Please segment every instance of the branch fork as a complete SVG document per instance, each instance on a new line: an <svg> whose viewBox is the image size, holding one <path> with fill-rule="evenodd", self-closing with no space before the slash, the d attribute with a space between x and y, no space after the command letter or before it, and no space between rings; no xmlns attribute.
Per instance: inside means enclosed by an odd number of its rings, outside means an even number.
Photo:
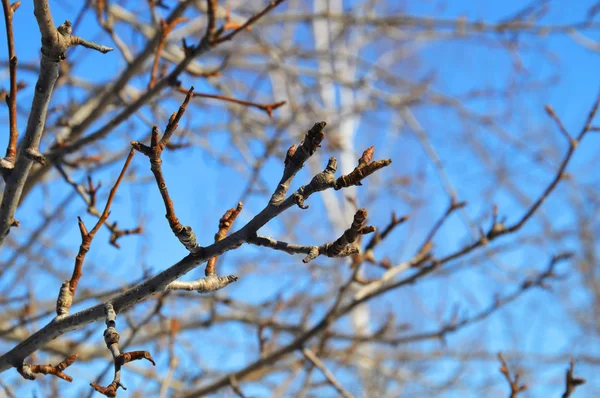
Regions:
<svg viewBox="0 0 600 398"><path fill-rule="evenodd" d="M125 390L127 389L121 382L121 370L122 366L132 361L144 359L150 362L155 366L156 364L150 353L146 351L136 351L121 353L119 346L120 335L116 329L116 313L111 303L105 304L106 321L105 319L106 328L103 335L105 343L113 358L114 366L114 374L113 381L105 388L94 382L90 384L96 391L108 397L115 397L119 387Z"/></svg>
<svg viewBox="0 0 600 398"><path fill-rule="evenodd" d="M63 373L65 369L74 363L78 356L78 354L73 354L68 357L56 365L35 365L23 364L17 368L22 377L28 380L36 380L36 374L53 375L66 381L72 382L73 378Z"/></svg>
<svg viewBox="0 0 600 398"><path fill-rule="evenodd" d="M136 150L142 153L149 158L152 172L154 175L166 209L166 217L174 234L187 250L194 254L198 253L203 249L197 244L196 236L191 227L182 225L176 215L172 199L170 197L162 171L162 161L161 156L171 137L174 132L178 127L178 123L183 115L190 100L193 96L194 87L191 87L178 111L172 115L161 139L159 140L158 126L153 126L152 130L150 147L136 141L131 142L131 146Z"/></svg>

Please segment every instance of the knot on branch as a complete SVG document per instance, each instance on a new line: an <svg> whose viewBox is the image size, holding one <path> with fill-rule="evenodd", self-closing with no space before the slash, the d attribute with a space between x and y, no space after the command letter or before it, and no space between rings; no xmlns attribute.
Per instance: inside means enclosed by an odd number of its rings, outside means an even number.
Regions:
<svg viewBox="0 0 600 398"><path fill-rule="evenodd" d="M194 232L190 226L183 226L177 233L176 231L176 236L188 251L195 253L199 249L199 245L198 245L196 236Z"/></svg>
<svg viewBox="0 0 600 398"><path fill-rule="evenodd" d="M108 386L104 387L94 382L89 384L97 391L108 397L116 397L119 386L125 390L127 389L121 382L121 367L129 362L137 360L146 359L154 365L156 363L148 351L135 351L124 353L120 352L119 344L120 336L116 329L116 312L110 302L105 305L105 311L106 317L105 322L107 326L103 334L106 345L112 355L114 364L114 376L113 380Z"/></svg>
<svg viewBox="0 0 600 398"><path fill-rule="evenodd" d="M351 245L358 240L358 238L362 235L371 233L375 231L375 227L371 226L365 226L367 215L367 211L364 209L359 209L355 214L353 221L349 229L346 230L343 235L329 246L326 251L327 256L332 257L337 257L341 255L346 255L348 250L347 246Z"/></svg>
<svg viewBox="0 0 600 398"><path fill-rule="evenodd" d="M324 138L324 129L327 123L323 121L314 124L312 128L306 133L304 139L298 148L294 144L289 148L284 161L284 170L283 175L269 203L272 206L277 206L282 203L289 188L291 182L296 173L301 169L308 158L314 154Z"/></svg>
<svg viewBox="0 0 600 398"><path fill-rule="evenodd" d="M239 202L236 208L232 208L226 211L226 213L220 218L219 223L218 230L214 237L215 243L220 241L225 238L227 234L234 222L237 217L240 213L243 207L243 203ZM210 258L207 264L205 271L205 276L212 276L216 274L216 270L215 269L218 256Z"/></svg>
<svg viewBox="0 0 600 398"><path fill-rule="evenodd" d="M71 291L71 287L70 280L68 280L63 282L59 291L59 295L57 299L56 310L57 316L61 316L68 315L72 304L73 299L73 295Z"/></svg>
<svg viewBox="0 0 600 398"><path fill-rule="evenodd" d="M308 263L319 255L325 255L329 257L344 257L360 253L360 248L354 244L359 238L362 235L368 234L375 231L375 227L371 226L365 226L367 215L367 211L364 209L359 209L355 214L353 221L349 229L344 232L340 238L331 243L327 243L319 247L312 247L309 251L307 256L303 260L304 263Z"/></svg>
<svg viewBox="0 0 600 398"><path fill-rule="evenodd" d="M103 334L104 340L108 348L110 349L110 346L114 344L118 344L120 340L120 336L114 327L108 327Z"/></svg>
<svg viewBox="0 0 600 398"><path fill-rule="evenodd" d="M36 5L34 13L38 21L42 35L42 53L44 57L53 62L59 62L67 57L65 54L68 48L72 46L79 45L104 53L110 52L114 49L95 43L71 34L73 30L71 22L67 20L62 24L55 28L53 25L52 17L48 9L39 10Z"/></svg>
<svg viewBox="0 0 600 398"><path fill-rule="evenodd" d="M196 291L201 294L213 292L222 289L231 283L236 282L239 278L234 275L229 275L224 277L215 275L210 275L194 281L187 282L181 281L174 281L167 285L166 290L177 290Z"/></svg>
<svg viewBox="0 0 600 398"><path fill-rule="evenodd" d="M0 158L0 169L5 170L10 170L14 169L14 159L6 158Z"/></svg>
<svg viewBox="0 0 600 398"><path fill-rule="evenodd" d="M57 29L59 33L63 36L67 36L71 35L72 31L72 23L68 20L64 20L66 21L57 28Z"/></svg>
<svg viewBox="0 0 600 398"><path fill-rule="evenodd" d="M224 277L220 276L213 275L200 279L201 282L196 290L201 294L205 294L219 290L225 287L231 283L236 282L239 278L234 275L229 275Z"/></svg>
<svg viewBox="0 0 600 398"><path fill-rule="evenodd" d="M331 157L324 171L315 175L309 184L300 188L294 195L295 202L301 209L306 209L310 206L304 205L304 201L307 197L316 192L322 191L335 185L335 179L334 175L337 169L337 161L335 157Z"/></svg>
<svg viewBox="0 0 600 398"><path fill-rule="evenodd" d="M44 156L37 149L33 148L27 148L25 151L25 156L31 160L43 166L47 165L46 164L46 160Z"/></svg>

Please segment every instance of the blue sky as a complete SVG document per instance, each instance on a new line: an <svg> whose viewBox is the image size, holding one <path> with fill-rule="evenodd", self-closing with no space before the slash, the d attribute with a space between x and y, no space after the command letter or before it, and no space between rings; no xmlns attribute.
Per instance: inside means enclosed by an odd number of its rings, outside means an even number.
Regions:
<svg viewBox="0 0 600 398"><path fill-rule="evenodd" d="M412 70L401 64L396 71L415 79L434 74L432 88L449 96L459 96L474 89L498 89L510 82L521 89L534 82L544 82L537 88L514 97L465 102L472 112L508 115L504 127L511 137L522 138L531 151L551 147L562 155L567 145L542 108L550 103L573 134L579 130L600 87L598 55L563 35L548 35L542 39L524 34L518 38L524 49L517 51L523 68L515 72L513 56L499 46L498 36L486 34L485 39L450 40L423 44L412 59L419 67ZM494 155L491 164L520 164L519 172L512 176L529 199L537 197L551 178L555 159L544 159L550 168L540 169L527 157L502 144L486 127L461 121L454 112L432 106L415 106L414 111L428 133L461 199L468 201L467 214L476 220L489 213L494 202L512 223L524 211L511 194L501 189L484 199L482 193L498 184L471 151L461 147L461 140L471 134ZM389 294L373 303L374 312L393 307L400 319L414 316L416 306L431 316L420 324L426 330L436 326L433 316L443 303L455 302L469 312L474 301L478 309L486 306L496 292L509 292L522 277L545 266L549 257L561 249L577 249L577 242L566 241L542 251L527 248L502 255L499 261L509 267L500 269L490 260L446 277L437 276L415 287ZM120 251L107 245L108 231L99 232L85 263L97 265L113 282L134 281L147 269L158 272L187 254L168 228L159 194L155 187L126 181L114 202L111 216L124 228L135 227L143 216L146 235L122 238ZM488 351L515 350L548 355L569 352L598 353L596 338L582 336L582 330L570 324L563 300L538 290L490 318L484 326L476 325L449 337L449 346L466 347L479 335ZM182 157L179 152L167 152L163 155L165 176L181 222L192 225L201 243L211 242L220 216L228 208L234 206L245 187L245 179L201 148L192 148ZM380 136L373 131L390 129L393 111L384 108L367 115L356 130L357 151L376 143L375 158L392 157L394 165L380 173L382 179L424 171L426 185L417 189L429 198L427 208L411 217L411 227L394 233L393 240L382 246L379 252L398 262L408 257L421 242L430 225L448 205L436 173L412 135L404 131ZM287 295L307 289L322 289L286 270L301 266L299 258L243 246L238 252L227 254L218 263L222 274L235 273L245 255L251 257L253 266L266 259L281 261L281 273L266 276L258 270L227 289L229 295L252 302L263 302L283 290ZM523 7L523 1L407 2L404 10L413 15L432 15L451 18L466 16L468 20L498 21ZM117 51L106 55L75 48L66 55L79 61L74 73L77 77L107 82L125 66ZM34 190L17 214L24 232L34 230L39 224L38 212L43 208L50 211L72 191L58 178L49 190ZM15 17L15 39L19 61L37 63L39 38L29 1L22 4ZM597 155L600 137L591 133L576 154L568 170L589 187L597 186ZM75 252L79 236L75 216L82 215L89 228L95 221L78 201L78 207L64 208L64 223L46 232L65 248ZM583 20L593 1L555 2L540 23L559 24ZM323 205L316 197L310 199L310 216L298 239L305 244L318 244L330 234L322 221ZM470 234L461 218L453 217L436 236L436 250L445 253L468 241ZM564 209L563 202L570 186L564 183L540 211L551 217L556 230L573 223L573 209ZM392 210L404 215L411 207L392 195L383 195L369 211L373 225L384 226ZM561 384L566 363L542 368L538 377L555 383L531 383L533 392L525 396L544 396ZM231 116L206 103L205 113L198 111L180 123L193 131L206 123L226 123ZM243 349L230 356L208 345L203 351L207 362L215 360L234 369L253 359ZM227 327L212 329L192 338L218 339L230 332L237 343L257 344L245 328ZM58 290L60 276L31 279L37 299L52 299ZM78 35L111 45L108 37L100 32L90 12L75 29ZM108 359L69 368L69 372L75 379L92 380ZM504 392L496 361L486 362L472 381L476 385L492 378ZM280 175L281 159L272 158L261 176L272 190ZM30 83L19 97L20 109L27 110L34 85L34 74L19 70L19 78ZM80 6L70 7L51 2L55 22L59 24L66 18L73 20ZM225 152L232 141L226 133L217 131L205 136L217 152ZM238 227L264 205L265 197L251 196L246 203ZM130 129L129 140L142 139L148 132L138 118L133 118L133 127L125 126L115 132L120 134ZM102 180L105 196L122 162L95 177ZM143 177L151 177L147 159L138 154L131 165ZM144 380L125 370L125 383L134 390ZM276 236L284 231L281 223L273 222L260 232ZM82 92L58 92L55 101L83 98ZM521 232L528 235L541 231L542 224L534 219ZM593 367L581 365L578 369L594 388ZM440 381L453 370L457 363L450 361L439 368ZM68 275L72 263L61 258L54 268ZM309 181L311 175L304 169L295 180L296 187ZM556 292L586 302L588 297L556 288ZM546 131L543 142L528 140L528 133ZM213 90L210 86L184 78L184 85L193 84L200 90ZM82 286L97 289L97 284L83 275ZM165 314L184 317L174 306L167 306ZM298 40L310 44L311 38L300 37L308 32L298 27ZM176 111L177 101L164 103L165 111ZM107 144L114 148L126 144L126 140L116 139ZM146 76L133 81L140 89L147 84ZM292 126L297 136L311 126ZM87 391L84 382L66 391ZM599 31L585 31L590 38L600 39ZM441 347L439 342L429 342L418 347ZM0 39L0 54L6 54L6 42ZM26 284L16 287L14 294L26 292ZM367 187L359 191L359 198L366 201ZM146 3L130 4L141 13ZM273 95L273 100L288 100L283 93ZM285 217L297 217L300 209L293 209ZM516 282L496 286L493 279ZM254 141L250 147L260 153L260 144ZM382 40L381 46L395 46L395 42ZM101 327L97 328L97 343L101 345ZM1 380L10 380L15 375L6 372ZM25 117L19 120L20 131L24 131ZM32 382L23 391L37 390ZM152 120L164 128L166 120ZM573 276L564 283L579 283ZM375 56L365 49L363 58ZM200 269L192 273L193 278L202 275ZM11 255L5 251L0 256L4 260ZM12 345L1 343L1 351ZM7 70L0 75L6 83ZM577 337L581 344L570 346ZM158 366L167 366L164 357ZM265 84L265 97L271 95ZM73 310L87 307L89 301ZM294 142L288 135L283 142ZM18 232L17 240L27 236ZM313 314L316 320L322 308Z"/></svg>

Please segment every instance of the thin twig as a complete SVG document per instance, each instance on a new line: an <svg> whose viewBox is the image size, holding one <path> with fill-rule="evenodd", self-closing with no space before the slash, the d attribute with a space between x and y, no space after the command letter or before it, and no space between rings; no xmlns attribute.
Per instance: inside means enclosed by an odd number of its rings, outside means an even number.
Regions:
<svg viewBox="0 0 600 398"><path fill-rule="evenodd" d="M217 242L224 239L232 225L235 220L240 213L243 207L242 202L239 202L236 208L231 208L223 215L219 221L219 228L217 233L215 234L214 241ZM212 257L207 263L205 271L205 276L213 276L216 272L215 267L218 257Z"/></svg>
<svg viewBox="0 0 600 398"><path fill-rule="evenodd" d="M574 371L574 366L575 362L574 359L571 359L569 368L567 369L565 379L565 391L562 396L562 398L569 398L576 388L586 383L586 380L582 378L578 378L573 375Z"/></svg>
<svg viewBox="0 0 600 398"><path fill-rule="evenodd" d="M456 202L454 198L451 198L451 202L447 209L444 213L435 223L427 235L423 243L419 248L418 252L424 252L428 250L431 246L431 242L435 235L445 222L450 216L453 212L466 206L467 202Z"/></svg>
<svg viewBox="0 0 600 398"><path fill-rule="evenodd" d="M9 140L6 152L5 162L0 161L0 166L6 168L12 168L16 159L17 143L18 139L17 118L17 70L18 60L16 56L15 49L13 29L13 24L12 24L14 12L20 6L20 2L16 2L10 6L9 0L2 0L2 4L4 13L6 29L8 52L10 80L10 92L6 99L9 110Z"/></svg>
<svg viewBox="0 0 600 398"><path fill-rule="evenodd" d="M321 371L328 382L345 398L351 398L354 396L345 389L321 360L308 348L304 347L302 350L303 356L308 360Z"/></svg>
<svg viewBox="0 0 600 398"><path fill-rule="evenodd" d="M600 93L599 93L589 113L585 123L577 137L573 140L569 140L569 148L554 178L541 195L521 218L521 219L510 227L504 232L513 232L521 228L524 224L536 211L540 207L555 188L564 176L564 172L578 145L589 131L590 131L592 122L598 111L600 104Z"/></svg>
<svg viewBox="0 0 600 398"><path fill-rule="evenodd" d="M82 240L75 262L73 273L70 280L66 281L62 284L57 302L57 316L64 316L69 313L79 280L82 275L82 268L85 257L87 253L90 249L91 243L100 227L105 223L110 213L109 210L117 190L136 151L132 147L120 173L109 195L103 212L92 230L88 232L81 218L77 218Z"/></svg>
<svg viewBox="0 0 600 398"><path fill-rule="evenodd" d="M81 185L77 183L71 178L60 164L54 165L65 181L74 188L74 189L85 202L87 206L88 213L97 217L101 217L101 213L96 207L96 193L101 185L99 182L95 187L93 184L91 178L88 178L88 188L85 188ZM105 220L104 225L108 228L111 233L109 240L110 244L120 249L118 239L124 236L140 234L143 232L142 226L129 229L119 229L116 222L111 222Z"/></svg>
<svg viewBox="0 0 600 398"><path fill-rule="evenodd" d="M327 243L320 246L303 246L280 241L267 237L257 235L250 238L247 242L252 244L286 252L290 254L304 254L308 255L303 259L303 263L307 263L322 255L334 258L349 256L360 252L359 247L354 244L360 236L374 232L375 228L371 226L364 226L368 212L364 209L359 209L356 213L353 221L350 227L336 241Z"/></svg>
<svg viewBox="0 0 600 398"><path fill-rule="evenodd" d="M163 136L159 141L158 134L158 126L153 126L151 137L151 145L147 146L139 142L131 142L132 147L145 155L150 159L151 169L153 173L166 209L166 217L173 232L180 241L190 252L194 253L198 252L201 248L197 243L196 236L191 227L182 225L176 215L173 202L169 194L165 180L162 171L162 161L161 156L163 151L172 135L177 128L179 121L185 112L190 100L194 94L193 91L194 87L190 87L185 98L177 113L172 114Z"/></svg>
<svg viewBox="0 0 600 398"><path fill-rule="evenodd" d="M510 394L510 398L516 398L520 392L527 390L527 385L523 384L520 384L520 375L518 372L512 377L509 368L502 354L503 353L498 353L498 358L501 363L500 371L506 379L511 389Z"/></svg>
<svg viewBox="0 0 600 398"><path fill-rule="evenodd" d="M230 40L242 31L252 25L274 8L286 0L277 0L275 1L271 1L267 7L257 14L256 14L250 18L243 24L228 34L224 36L214 39L211 43L211 45L214 45Z"/></svg>
<svg viewBox="0 0 600 398"><path fill-rule="evenodd" d="M167 37L174 28L179 24L187 21L187 18L177 18L169 22L162 20L160 21L161 25L160 32L160 38L158 43L154 61L153 66L151 72L151 78L148 87L150 89L156 84L157 74L161 53L166 43Z"/></svg>
<svg viewBox="0 0 600 398"><path fill-rule="evenodd" d="M217 5L217 0L207 0L207 27L204 40L212 41L215 34L216 24L216 12L218 4Z"/></svg>
<svg viewBox="0 0 600 398"><path fill-rule="evenodd" d="M559 130L565 137L571 146L575 146L578 144L567 130L562 121L555 112L553 108L549 105L545 105L545 109L547 113L555 122L559 128Z"/></svg>
<svg viewBox="0 0 600 398"><path fill-rule="evenodd" d="M91 143L103 138L157 95L165 88L173 86L180 74L187 70L190 63L199 56L204 54L212 48L210 44L201 42L199 45L190 47L186 53L186 57L166 76L162 77L155 85L152 89L148 90L111 119L104 125L88 135L63 146L53 149L47 156L50 161L54 162L66 155L74 152ZM96 117L100 116L117 89L124 86L132 75L132 70L141 66L138 62L129 67L114 85L114 89L106 92L106 93L99 102L100 103L85 120L71 129L71 135L75 138L79 137L92 122ZM186 0L181 2L171 15L174 19L182 13L186 6L193 2L190 0ZM258 18L255 18L251 21L255 22ZM283 0L278 2L279 5Z"/></svg>
<svg viewBox="0 0 600 398"><path fill-rule="evenodd" d="M245 106L252 107L259 109L267 113L270 118L273 118L273 111L287 103L287 101L282 101L269 104L262 104L254 102L242 100L220 95L212 94L198 93L194 93L194 96L200 98L205 98L216 99L233 103ZM179 87L176 89L180 92L184 93L188 92L183 88Z"/></svg>

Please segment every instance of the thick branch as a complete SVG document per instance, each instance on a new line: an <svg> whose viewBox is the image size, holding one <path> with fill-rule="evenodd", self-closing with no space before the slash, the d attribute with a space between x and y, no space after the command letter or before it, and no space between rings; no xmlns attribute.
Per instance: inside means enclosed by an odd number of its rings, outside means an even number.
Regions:
<svg viewBox="0 0 600 398"><path fill-rule="evenodd" d="M39 146L44 129L47 112L52 92L58 77L59 61L64 58L64 54L68 47L75 44L82 44L79 39L71 35L71 23L67 21L57 29L54 25L47 0L35 0L34 5L34 11L42 37L42 55L40 63L40 71L25 133L22 143L22 148L11 174L7 181L0 207L0 246L2 245L15 221L14 217L27 178L34 162L44 163L44 159L39 150Z"/></svg>

